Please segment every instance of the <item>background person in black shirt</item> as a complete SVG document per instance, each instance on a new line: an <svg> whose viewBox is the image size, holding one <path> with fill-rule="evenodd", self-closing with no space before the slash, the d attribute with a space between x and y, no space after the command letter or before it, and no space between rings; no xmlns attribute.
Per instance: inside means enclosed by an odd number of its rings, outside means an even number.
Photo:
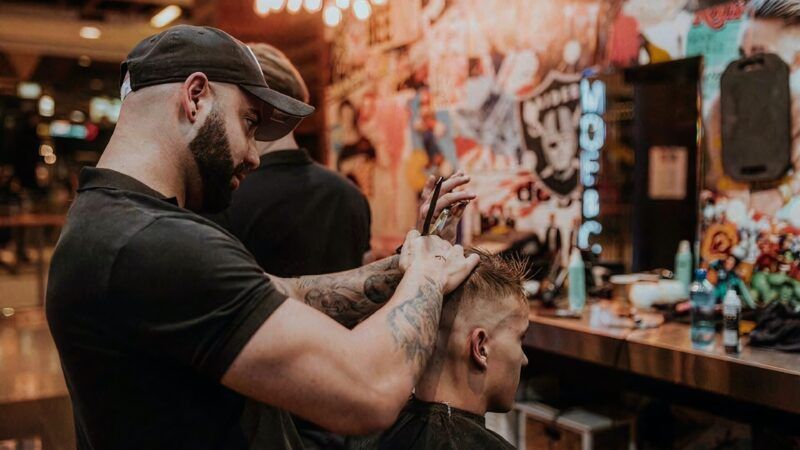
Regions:
<svg viewBox="0 0 800 450"><path fill-rule="evenodd" d="M479 259L436 237L409 232L401 255L353 271L330 275L283 279L266 275L235 237L193 211L215 212L223 208L247 171L259 163L253 139L276 139L287 133L313 108L269 89L251 51L243 44L215 28L177 25L139 43L122 66L122 105L119 121L96 169L83 170L79 190L51 261L46 307L48 322L57 347L72 401L79 449L247 449L239 421L245 395L282 408L341 433L363 433L390 426L430 357L441 311L443 294L455 289L477 264ZM350 331L308 304L308 299L335 296L343 297L339 311L343 316L373 314Z"/></svg>
<svg viewBox="0 0 800 450"><path fill-rule="evenodd" d="M306 151L298 146L293 132L275 141L255 143L260 156L260 166L250 173L233 195L230 207L221 214L211 217L241 241L265 272L282 277L294 277L338 272L360 267L370 247L370 209L366 198L353 183L339 174L313 162ZM325 431L307 422L291 418L289 414L269 405L247 401L242 422L251 442L250 449L330 449L343 448L345 438ZM249 43L270 88L305 103L309 102L309 93L305 83L297 70L283 53L268 44Z"/></svg>
<svg viewBox="0 0 800 450"><path fill-rule="evenodd" d="M314 162L304 149L299 148L293 132L275 141L256 143L260 157L260 166L251 173L233 195L230 207L223 213L213 218L240 239L266 273L284 277L323 274L353 269L361 266L370 247L370 211L368 201L355 185L341 175ZM277 91L303 102L309 102L308 90L299 73L284 54L269 44L247 44L253 51L269 86Z"/></svg>

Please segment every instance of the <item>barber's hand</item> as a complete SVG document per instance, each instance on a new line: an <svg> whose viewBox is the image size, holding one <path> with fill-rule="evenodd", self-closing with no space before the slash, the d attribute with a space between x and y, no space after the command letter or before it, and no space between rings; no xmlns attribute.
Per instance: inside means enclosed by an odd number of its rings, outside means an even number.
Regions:
<svg viewBox="0 0 800 450"><path fill-rule="evenodd" d="M470 182L470 178L460 169L442 183L440 194L435 207L433 218L431 225L435 223L444 208L451 207L451 214L444 229L438 235L443 239L451 243L455 242L457 230L457 226L464 211L467 202L473 200L477 196L473 193L461 190L454 191ZM431 175L428 179L422 193L417 226L418 231L422 229L429 207L430 200L433 193L436 180L435 176Z"/></svg>
<svg viewBox="0 0 800 450"><path fill-rule="evenodd" d="M418 270L422 273L435 279L442 288L442 292L446 294L458 287L469 275L479 262L479 255L473 254L465 257L463 248L459 245L454 246L436 236L420 236L419 231L413 230L407 234L400 258L400 268L406 272Z"/></svg>

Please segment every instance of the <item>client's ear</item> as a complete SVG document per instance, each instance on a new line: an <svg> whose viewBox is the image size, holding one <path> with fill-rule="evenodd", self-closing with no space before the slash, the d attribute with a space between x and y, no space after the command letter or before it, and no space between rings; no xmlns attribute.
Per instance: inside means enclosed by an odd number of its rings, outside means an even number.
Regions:
<svg viewBox="0 0 800 450"><path fill-rule="evenodd" d="M470 355L472 360L480 369L484 371L487 369L488 361L488 356L489 350L487 345L488 335L487 330L480 328L476 328L469 334Z"/></svg>

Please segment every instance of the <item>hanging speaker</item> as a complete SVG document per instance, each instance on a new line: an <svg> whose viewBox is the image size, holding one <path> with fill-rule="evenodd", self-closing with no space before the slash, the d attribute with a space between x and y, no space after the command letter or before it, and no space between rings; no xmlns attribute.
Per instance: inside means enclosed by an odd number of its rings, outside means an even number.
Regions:
<svg viewBox="0 0 800 450"><path fill-rule="evenodd" d="M791 121L789 77L789 67L776 54L759 54L731 62L722 75L721 80L722 160L725 173L735 180L746 182L773 181L780 178L789 170L791 159Z"/></svg>

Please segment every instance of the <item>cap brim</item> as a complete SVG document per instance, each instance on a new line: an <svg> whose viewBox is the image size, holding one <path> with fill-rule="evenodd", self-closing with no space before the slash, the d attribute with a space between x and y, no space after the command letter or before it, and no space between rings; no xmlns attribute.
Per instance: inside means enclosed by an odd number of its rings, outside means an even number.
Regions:
<svg viewBox="0 0 800 450"><path fill-rule="evenodd" d="M241 88L259 99L271 107L270 110L275 110L269 114L264 114L255 134L256 141L272 141L281 138L295 129L301 120L314 112L314 107L264 86L239 85Z"/></svg>

